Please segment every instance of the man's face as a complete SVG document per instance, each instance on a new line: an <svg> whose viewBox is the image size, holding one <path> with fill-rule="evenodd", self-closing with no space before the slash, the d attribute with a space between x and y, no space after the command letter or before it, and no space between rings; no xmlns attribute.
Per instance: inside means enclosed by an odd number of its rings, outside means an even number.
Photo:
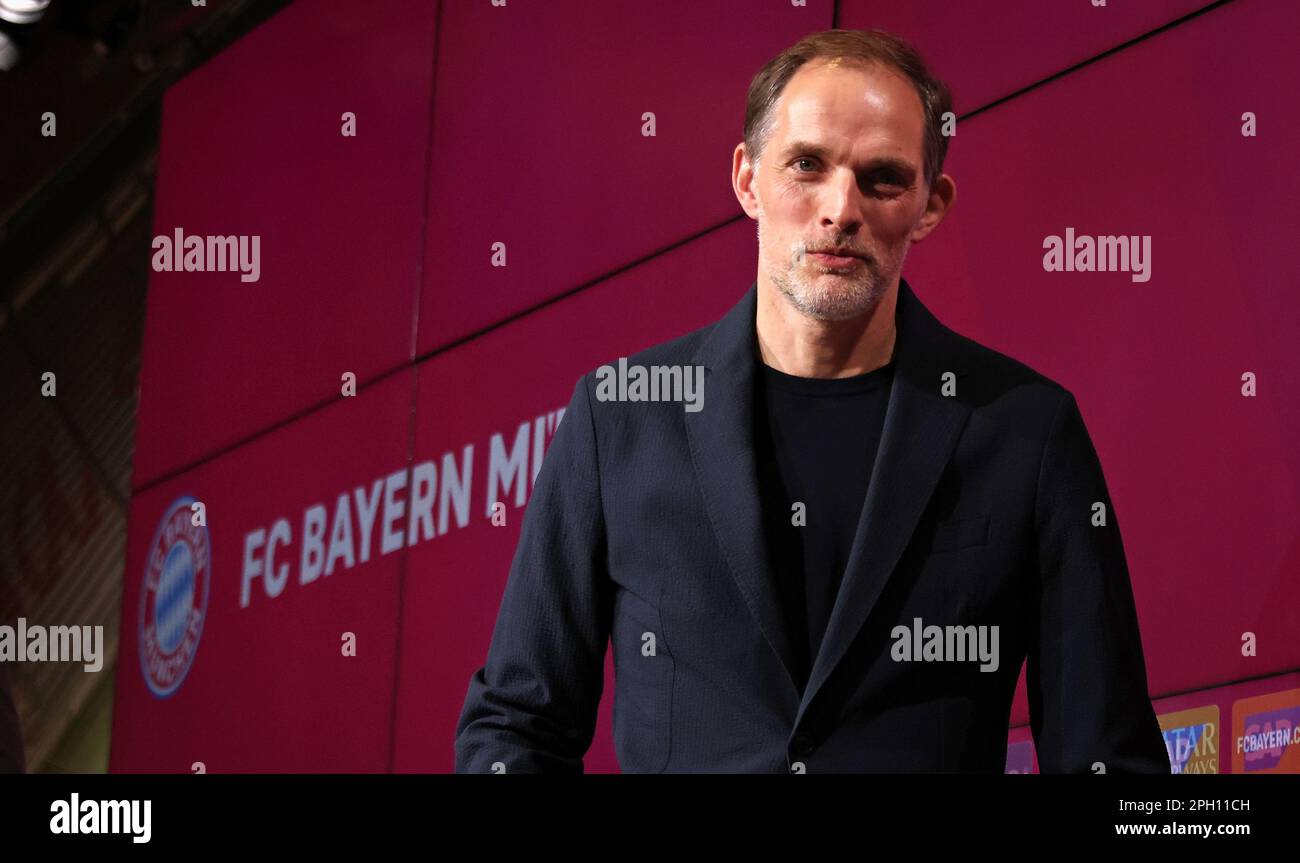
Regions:
<svg viewBox="0 0 1300 863"><path fill-rule="evenodd" d="M808 63L793 75L773 110L775 126L761 154L757 171L747 181L754 200L745 208L758 222L761 273L803 314L820 320L845 320L871 310L898 279L910 244L924 237L939 219L925 219L930 192L924 177L924 114L919 96L906 77L880 64L864 67L821 60ZM833 248L853 257L830 257L816 252Z"/></svg>

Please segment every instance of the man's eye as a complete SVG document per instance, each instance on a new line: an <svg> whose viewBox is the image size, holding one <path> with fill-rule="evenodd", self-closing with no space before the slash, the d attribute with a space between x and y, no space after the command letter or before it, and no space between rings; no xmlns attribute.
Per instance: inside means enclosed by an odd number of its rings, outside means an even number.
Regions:
<svg viewBox="0 0 1300 863"><path fill-rule="evenodd" d="M793 163L797 166L802 163L808 163L810 166L808 170L812 170L814 163L812 159L808 157L802 157L798 159Z"/></svg>

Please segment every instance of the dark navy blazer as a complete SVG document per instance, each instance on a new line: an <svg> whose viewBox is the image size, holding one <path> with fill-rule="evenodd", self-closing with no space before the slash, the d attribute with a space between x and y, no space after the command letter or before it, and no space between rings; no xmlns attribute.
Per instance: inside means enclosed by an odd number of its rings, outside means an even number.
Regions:
<svg viewBox="0 0 1300 863"><path fill-rule="evenodd" d="M895 373L881 444L842 585L804 693L791 672L792 652L762 534L752 436L756 283L721 321L628 358L629 365L704 365L704 409L690 413L681 402L601 401L594 370L579 380L536 479L484 666L472 675L455 737L456 772L578 772L594 734L607 644L612 644L615 665L614 740L622 772L1003 772L1014 687L1026 658L1031 726L1042 773L1170 772L1167 752L1150 702L1138 624L1119 528L1094 448L1072 393L1044 376L943 326L901 280L896 305ZM999 626L997 671L981 671L979 661L898 661L894 627Z"/></svg>

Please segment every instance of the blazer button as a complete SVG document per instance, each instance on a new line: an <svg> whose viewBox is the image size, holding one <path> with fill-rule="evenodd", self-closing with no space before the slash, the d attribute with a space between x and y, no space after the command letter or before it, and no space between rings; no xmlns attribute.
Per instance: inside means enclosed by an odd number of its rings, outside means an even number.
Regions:
<svg viewBox="0 0 1300 863"><path fill-rule="evenodd" d="M797 733L794 737L792 742L793 750L796 755L803 756L809 755L814 751L816 747L814 743L808 735L801 733Z"/></svg>

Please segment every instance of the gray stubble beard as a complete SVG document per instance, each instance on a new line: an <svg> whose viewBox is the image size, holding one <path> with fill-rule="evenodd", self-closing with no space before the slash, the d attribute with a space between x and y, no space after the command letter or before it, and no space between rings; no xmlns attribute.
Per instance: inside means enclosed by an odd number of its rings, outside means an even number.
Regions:
<svg viewBox="0 0 1300 863"><path fill-rule="evenodd" d="M830 281L829 289L824 281L818 285L806 276L808 266L820 273L829 273L830 269L814 263L805 264L806 245L800 240L792 246L783 269L764 259L763 226L763 213L760 205L758 223L760 258L771 282L802 315L818 320L845 320L860 316L875 308L887 291L895 272L900 272L907 253L906 246L893 272L882 273L879 268L879 261L873 257L862 264L863 274L852 276L835 275Z"/></svg>

